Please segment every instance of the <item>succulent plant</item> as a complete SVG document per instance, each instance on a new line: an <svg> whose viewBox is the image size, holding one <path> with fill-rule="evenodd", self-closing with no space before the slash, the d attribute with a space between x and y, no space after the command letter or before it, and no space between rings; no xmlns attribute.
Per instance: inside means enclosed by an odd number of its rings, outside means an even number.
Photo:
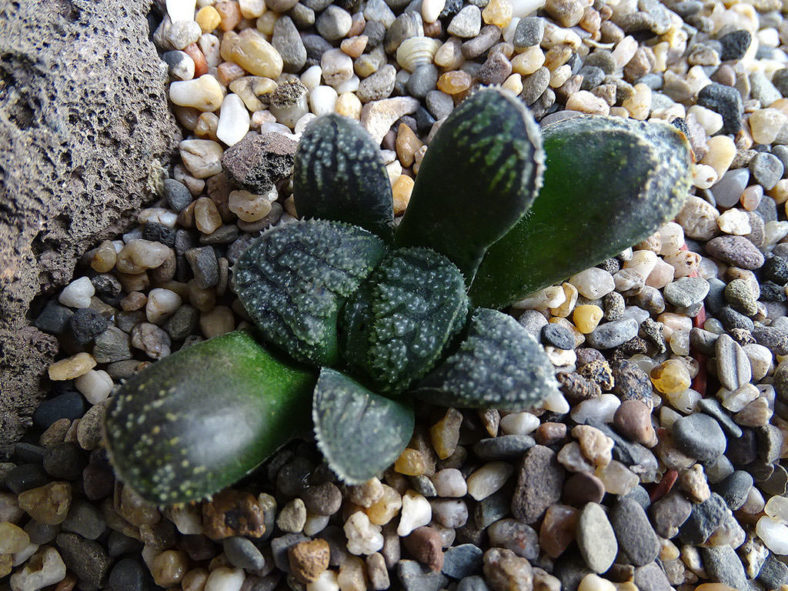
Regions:
<svg viewBox="0 0 788 591"><path fill-rule="evenodd" d="M333 115L320 117L307 128L299 144L294 171L294 199L302 220L272 228L255 240L234 267L234 289L259 332L237 331L184 349L130 378L110 402L105 421L106 444L119 478L146 499L162 505L201 499L242 478L291 437L308 428L310 415L319 449L340 480L358 484L381 472L401 454L414 432L414 400L458 407L524 409L558 393L552 366L538 342L512 317L498 310L539 289L615 254L647 236L677 213L689 187L690 153L686 138L671 125L597 117L570 118L540 129L517 97L499 89L484 89L470 96L443 122L423 160L405 217L395 229L390 183L373 139L355 122Z"/></svg>

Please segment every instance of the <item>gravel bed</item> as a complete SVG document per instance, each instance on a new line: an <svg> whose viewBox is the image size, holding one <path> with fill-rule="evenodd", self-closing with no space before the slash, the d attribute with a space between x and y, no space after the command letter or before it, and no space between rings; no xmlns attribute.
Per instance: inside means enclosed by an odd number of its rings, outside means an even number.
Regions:
<svg viewBox="0 0 788 591"><path fill-rule="evenodd" d="M186 591L381 591L391 588L419 591L765 590L786 588L788 544L788 318L786 312L788 273L788 68L784 48L788 35L779 0L748 3L573 0L232 0L160 0L153 37L169 79L169 98L185 134L178 162L158 185L159 201L139 212L137 226L85 253L74 280L46 305L32 324L59 338L61 356L48 370L52 388L24 439L0 470L0 591L182 589ZM440 122L477 86L494 84L519 94L541 124L582 113L682 121L696 159L692 192L679 216L640 244L515 304L509 312L542 343L555 369L563 397L546 400L542 408L507 412L418 407L416 435L392 469L360 486L344 486L327 470L313 441L294 441L238 485L190 506L156 508L116 481L102 445L101 422L106 402L123 379L181 348L249 325L229 283L234 262L260 231L296 220L289 178L299 135L315 116L333 111L357 120L380 142L398 217L405 211L420 163Z"/></svg>

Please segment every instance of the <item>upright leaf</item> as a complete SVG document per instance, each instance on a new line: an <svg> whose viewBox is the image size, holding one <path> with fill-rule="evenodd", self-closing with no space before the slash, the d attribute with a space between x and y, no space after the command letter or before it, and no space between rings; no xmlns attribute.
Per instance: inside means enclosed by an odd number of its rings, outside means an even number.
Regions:
<svg viewBox="0 0 788 591"><path fill-rule="evenodd" d="M386 247L381 239L361 228L347 224L322 220L309 220L279 226L263 234L245 251L234 270L234 279L236 291L247 312L266 340L279 347L297 360L317 365L334 365L339 359L337 324L339 312L347 297L354 293L362 282L384 256Z"/></svg>
<svg viewBox="0 0 788 591"><path fill-rule="evenodd" d="M526 216L488 251L471 286L470 295L475 305L500 308L520 299L527 294L604 260L645 238L678 213L686 196L691 182L690 153L686 137L671 125L659 122L650 123L609 117L575 117L546 127L543 131L546 166L543 186L537 199Z"/></svg>
<svg viewBox="0 0 788 591"><path fill-rule="evenodd" d="M458 269L446 258L431 250L420 248L397 249L386 257L365 283L348 302L343 312L342 325L342 339L343 355L349 365L369 378L376 388L384 392L401 392L411 383L424 375L437 363L450 339L464 327L468 309L468 302L462 277Z"/></svg>
<svg viewBox="0 0 788 591"><path fill-rule="evenodd" d="M425 246L445 255L459 267L469 284L487 248L505 234L525 213L537 194L541 182L543 157L539 128L521 101L508 91L497 89L484 89L471 96L455 109L442 125L432 141L421 165L406 213L396 232L395 241L397 246Z"/></svg>
<svg viewBox="0 0 788 591"><path fill-rule="evenodd" d="M360 226L386 239L390 239L394 217L391 185L380 155L379 149L369 134L356 121L334 114L319 117L309 124L301 139L295 156L293 190L296 209L301 217L341 221Z"/></svg>
<svg viewBox="0 0 788 591"><path fill-rule="evenodd" d="M233 332L189 347L163 359L128 379L110 400L105 419L106 442L110 459L120 479L147 500L160 505L188 502L204 498L239 480L309 423L309 404L316 377L312 372L274 357L245 332Z"/></svg>
<svg viewBox="0 0 788 591"><path fill-rule="evenodd" d="M549 395L557 390L553 367L541 346L526 329L511 317L495 310L480 308L472 313L467 336L456 351L414 387L415 395L431 403L455 407L521 409L536 405Z"/></svg>
<svg viewBox="0 0 788 591"><path fill-rule="evenodd" d="M331 468L341 480L349 484L362 483L379 474L394 462L406 446L413 433L415 421L413 410L403 403L374 394L353 380L334 370L323 368L314 391L313 420L318 446Z"/></svg>

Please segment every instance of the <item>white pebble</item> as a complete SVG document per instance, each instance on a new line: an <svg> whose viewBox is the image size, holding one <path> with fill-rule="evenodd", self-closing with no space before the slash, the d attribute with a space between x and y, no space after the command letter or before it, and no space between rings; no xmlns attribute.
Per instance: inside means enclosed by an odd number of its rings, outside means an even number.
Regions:
<svg viewBox="0 0 788 591"><path fill-rule="evenodd" d="M322 78L322 70L320 66L314 65L309 68L300 76L300 80L306 87L309 91L313 90L319 86Z"/></svg>
<svg viewBox="0 0 788 591"><path fill-rule="evenodd" d="M293 129L294 134L299 136L304 132L306 128L317 116L310 112L311 113L306 113L296 121L295 125Z"/></svg>
<svg viewBox="0 0 788 591"><path fill-rule="evenodd" d="M73 281L63 289L57 300L65 306L76 308L88 308L91 302L91 298L95 292L95 288L88 277L83 277Z"/></svg>
<svg viewBox="0 0 788 591"><path fill-rule="evenodd" d="M222 170L221 159L224 151L220 144L211 140L191 139L182 141L179 143L179 150L183 163L188 170L195 178L202 179L219 174Z"/></svg>
<svg viewBox="0 0 788 591"><path fill-rule="evenodd" d="M615 290L615 282L612 275L609 272L599 268L593 267L571 276L568 282L576 287L579 293L584 297L592 300L600 298Z"/></svg>
<svg viewBox="0 0 788 591"><path fill-rule="evenodd" d="M423 22L430 24L436 22L440 14L445 6L446 0L422 0L421 13Z"/></svg>
<svg viewBox="0 0 788 591"><path fill-rule="evenodd" d="M363 511L357 511L350 516L345 523L344 528L344 532L347 539L347 549L351 554L360 555L367 555L378 551L383 547L384 541L380 526L375 525L370 522L368 517Z"/></svg>
<svg viewBox="0 0 788 591"><path fill-rule="evenodd" d="M502 488L513 472L515 468L511 464L500 461L487 463L473 472L467 479L468 494L477 501L481 501Z"/></svg>
<svg viewBox="0 0 788 591"><path fill-rule="evenodd" d="M599 397L585 400L572 409L571 418L578 424L585 424L588 419L593 419L605 423L609 423L613 421L613 417L621 402L618 397L612 394L603 394Z"/></svg>
<svg viewBox="0 0 788 591"><path fill-rule="evenodd" d="M469 515L467 504L461 499L456 499L446 498L444 499L433 499L430 501L433 523L437 523L448 528L458 528L464 526L467 522Z"/></svg>
<svg viewBox="0 0 788 591"><path fill-rule="evenodd" d="M194 21L196 0L166 0L166 9L171 21Z"/></svg>
<svg viewBox="0 0 788 591"><path fill-rule="evenodd" d="M334 112L338 94L336 90L329 86L322 85L313 89L309 94L310 111L317 116L333 113Z"/></svg>
<svg viewBox="0 0 788 591"><path fill-rule="evenodd" d="M408 535L417 528L428 524L432 517L432 511L429 501L423 496L412 490L408 490L402 498L402 505L400 521L397 529L397 533L400 537L404 537Z"/></svg>
<svg viewBox="0 0 788 591"><path fill-rule="evenodd" d="M664 394L665 398L672 407L685 414L690 414L694 412L699 401L702 397L698 392L690 388L682 391Z"/></svg>
<svg viewBox="0 0 788 591"><path fill-rule="evenodd" d="M14 591L35 591L60 582L66 577L66 567L60 555L54 547L46 546L37 553L36 559L29 561L24 567L13 574L10 578L10 588Z"/></svg>
<svg viewBox="0 0 788 591"><path fill-rule="evenodd" d="M452 468L448 468L436 472L431 478L439 497L443 497L456 498L465 496L468 490L466 482L462 474L458 469Z"/></svg>
<svg viewBox="0 0 788 591"><path fill-rule="evenodd" d="M788 526L783 522L776 521L766 516L762 516L758 521L756 525L756 533L770 550L777 555L784 555L788 554Z"/></svg>
<svg viewBox="0 0 788 591"><path fill-rule="evenodd" d="M108 398L114 386L113 380L107 372L103 370L92 370L75 379L75 387L81 392L90 403L94 405Z"/></svg>
<svg viewBox="0 0 788 591"><path fill-rule="evenodd" d="M321 60L321 65L323 77L326 84L335 87L349 79L354 75L352 58L339 49L331 49L323 53Z"/></svg>
<svg viewBox="0 0 788 591"><path fill-rule="evenodd" d="M176 105L195 108L204 112L213 112L220 108L223 100L224 94L221 86L216 78L209 74L205 74L196 79L183 81L175 81L170 84L169 91L170 100Z"/></svg>
<svg viewBox="0 0 788 591"><path fill-rule="evenodd" d="M181 306L182 300L178 294L170 290L161 288L154 288L149 292L146 307L146 317L149 322L156 324L167 318L172 314Z"/></svg>
<svg viewBox="0 0 788 591"><path fill-rule="evenodd" d="M224 567L219 567L210 572L204 587L204 591L240 591L244 581L245 575L243 569Z"/></svg>
<svg viewBox="0 0 788 591"><path fill-rule="evenodd" d="M634 56L638 48L638 43L633 37L629 35L620 40L612 52L612 56L615 61L618 68L623 68Z"/></svg>
<svg viewBox="0 0 788 591"><path fill-rule="evenodd" d="M351 92L356 92L360 85L360 81L359 77L354 74L351 78L337 85L336 85L335 89L338 94L341 94Z"/></svg>
<svg viewBox="0 0 788 591"><path fill-rule="evenodd" d="M216 131L216 137L230 147L235 144L245 137L250 128L250 116L248 111L241 98L236 94L228 94L224 99L221 107L218 125Z"/></svg>
<svg viewBox="0 0 788 591"><path fill-rule="evenodd" d="M516 309L529 309L544 310L557 307L564 303L566 299L566 295L563 289L559 286L550 286L531 294L527 297L511 305Z"/></svg>
<svg viewBox="0 0 788 591"><path fill-rule="evenodd" d="M788 522L788 497L774 495L765 504L764 511L768 516L777 521Z"/></svg>
<svg viewBox="0 0 788 591"><path fill-rule="evenodd" d="M707 165L701 164L696 164L693 168L693 186L694 186L700 189L707 189L714 185L718 179L717 173L715 169Z"/></svg>
<svg viewBox="0 0 788 591"><path fill-rule="evenodd" d="M748 213L741 210L733 208L722 213L716 220L717 224L721 231L727 234L742 236L750 234L752 229Z"/></svg>
<svg viewBox="0 0 788 591"><path fill-rule="evenodd" d="M509 434L526 435L536 430L540 424L539 418L529 412L519 412L511 413L503 417L500 422L500 427L505 434Z"/></svg>
<svg viewBox="0 0 788 591"><path fill-rule="evenodd" d="M687 111L688 118L693 116L700 126L701 125L708 136L712 136L722 129L723 120L721 115L707 108L697 105L692 105Z"/></svg>
<svg viewBox="0 0 788 591"><path fill-rule="evenodd" d="M569 412L570 406L563 394L557 388L544 398L541 404L541 408L550 412L553 412L557 414L565 414Z"/></svg>
<svg viewBox="0 0 788 591"><path fill-rule="evenodd" d="M332 570L327 569L320 574L317 579L307 584L305 589L308 591L339 591L340 589L338 582L337 572Z"/></svg>
<svg viewBox="0 0 788 591"><path fill-rule="evenodd" d="M547 0L512 0L512 17L522 18L532 14L545 6Z"/></svg>
<svg viewBox="0 0 788 591"><path fill-rule="evenodd" d="M760 394L756 386L748 382L740 387L733 391L724 388L720 388L716 395L723 407L732 412L738 412L745 408L748 404L758 398Z"/></svg>
<svg viewBox="0 0 788 591"><path fill-rule="evenodd" d="M171 228L175 227L177 220L177 214L165 208L157 207L142 209L136 218L140 224L157 223Z"/></svg>
<svg viewBox="0 0 788 591"><path fill-rule="evenodd" d="M655 267L657 260L657 254L650 250L638 250L633 252L632 258L624 263L623 268L628 270L637 274L645 280Z"/></svg>
<svg viewBox="0 0 788 591"><path fill-rule="evenodd" d="M787 236L788 236L788 222L784 221L768 221L764 227L764 240L765 246L770 246L775 244Z"/></svg>

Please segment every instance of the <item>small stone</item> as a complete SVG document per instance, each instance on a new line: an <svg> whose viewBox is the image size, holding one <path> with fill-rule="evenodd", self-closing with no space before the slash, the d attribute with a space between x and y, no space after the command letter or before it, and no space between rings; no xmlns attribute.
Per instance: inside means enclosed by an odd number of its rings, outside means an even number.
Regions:
<svg viewBox="0 0 788 591"><path fill-rule="evenodd" d="M760 152L750 161L749 168L755 180L767 190L772 189L783 176L784 166L781 160L776 155Z"/></svg>
<svg viewBox="0 0 788 591"><path fill-rule="evenodd" d="M71 357L56 362L49 366L48 371L49 379L53 381L62 381L74 379L86 374L96 365L96 360L90 355L86 353L79 353Z"/></svg>
<svg viewBox="0 0 788 591"><path fill-rule="evenodd" d="M446 586L448 580L442 573L432 571L421 566L418 562L411 560L400 560L397 564L397 574L404 591L438 591Z"/></svg>
<svg viewBox="0 0 788 591"><path fill-rule="evenodd" d="M245 576L244 571L240 569L235 569L224 566L221 566L211 571L205 583L204 591L240 591L244 582Z"/></svg>
<svg viewBox="0 0 788 591"><path fill-rule="evenodd" d="M87 540L75 534L69 533L60 533L56 539L56 544L60 552L62 559L69 571L73 573L87 586L98 588L102 587L110 571L111 560L100 543L92 540Z"/></svg>
<svg viewBox="0 0 788 591"><path fill-rule="evenodd" d="M591 333L587 337L587 341L588 345L601 350L613 348L619 346L637 336L638 326L637 321L631 318L624 319L605 323L600 325Z"/></svg>
<svg viewBox="0 0 788 591"><path fill-rule="evenodd" d="M360 555L369 554L381 550L384 541L380 526L372 524L366 514L358 510L350 516L345 523L344 527L344 531L348 541L347 549L352 554Z"/></svg>
<svg viewBox="0 0 788 591"><path fill-rule="evenodd" d="M696 414L680 418L674 423L672 428L674 440L678 449L702 462L711 462L725 451L727 441L723 432L718 423L712 417L702 414Z"/></svg>
<svg viewBox="0 0 788 591"><path fill-rule="evenodd" d="M723 118L724 123L722 132L728 134L734 134L738 132L741 127L742 115L743 110L741 96L735 88L728 87L717 83L711 83L699 91L697 100L698 104L719 113Z"/></svg>
<svg viewBox="0 0 788 591"><path fill-rule="evenodd" d="M708 573L710 579L721 582L735 589L746 589L748 585L746 576L741 561L732 547L728 545L703 548L701 546L700 551L702 557L704 570Z"/></svg>
<svg viewBox="0 0 788 591"><path fill-rule="evenodd" d="M531 566L527 560L516 555L510 550L498 548L492 548L484 553L484 564L483 569L486 580L493 591L526 591L532 589L533 583L533 574Z"/></svg>
<svg viewBox="0 0 788 591"><path fill-rule="evenodd" d="M745 269L751 270L760 268L764 262L764 257L760 252L750 241L743 237L737 236L721 236L711 240L705 245L706 251L709 255L718 259L723 262Z"/></svg>
<svg viewBox="0 0 788 591"><path fill-rule="evenodd" d="M301 542L292 546L288 549L288 553L290 569L294 577L299 581L305 584L314 582L329 566L330 551L328 541L318 538L313 540Z"/></svg>
<svg viewBox="0 0 788 591"><path fill-rule="evenodd" d="M614 531L603 508L596 503L587 503L580 513L577 523L577 542L581 553L588 567L595 572L600 573L606 572L612 565L618 551L618 545Z"/></svg>
<svg viewBox="0 0 788 591"><path fill-rule="evenodd" d="M533 523L539 519L550 505L559 501L561 497L564 478L564 470L557 461L556 453L544 446L536 445L526 452L518 469L518 477L516 487L513 494L511 508L513 516L529 524Z"/></svg>
<svg viewBox="0 0 788 591"><path fill-rule="evenodd" d="M692 510L692 505L681 493L675 492L669 494L652 504L649 509L654 527L657 534L665 538L670 539L677 535L681 526L689 517Z"/></svg>
<svg viewBox="0 0 788 591"><path fill-rule="evenodd" d="M36 591L63 581L67 573L65 563L55 548L45 547L37 551L28 559L23 568L18 569L10 578L10 586L13 591Z"/></svg>
<svg viewBox="0 0 788 591"><path fill-rule="evenodd" d="M402 499L402 507L400 521L397 530L397 534L402 537L406 536L417 528L428 524L431 518L431 507L429 501L421 495L412 490L406 492Z"/></svg>
<svg viewBox="0 0 788 591"><path fill-rule="evenodd" d="M288 502L281 510L276 520L277 526L283 531L290 533L297 533L302 531L307 517L307 513L304 503L299 497Z"/></svg>
<svg viewBox="0 0 788 591"><path fill-rule="evenodd" d="M249 135L226 151L223 157L222 162L225 172L241 187L253 193L260 194L266 194L276 183L292 174L296 141L279 133L268 132L257 135Z"/></svg>
<svg viewBox="0 0 788 591"><path fill-rule="evenodd" d="M722 47L720 58L722 61L737 60L741 59L744 55L749 47L752 37L750 32L743 29L739 29L721 36L718 39Z"/></svg>
<svg viewBox="0 0 788 591"><path fill-rule="evenodd" d="M679 307L688 307L701 302L704 300L709 291L709 285L707 281L700 277L683 277L665 286L664 291L664 296L666 300L673 305Z"/></svg>
<svg viewBox="0 0 788 591"><path fill-rule="evenodd" d="M673 394L682 392L691 386L691 379L689 371L684 363L677 359L669 359L651 370L650 377L652 383L657 390L664 394Z"/></svg>
<svg viewBox="0 0 788 591"><path fill-rule="evenodd" d="M681 527L679 534L679 538L683 543L694 544L701 544L721 525L725 518L727 510L726 502L718 495L713 492L709 499L699 504L693 506L689 517Z"/></svg>
<svg viewBox="0 0 788 591"><path fill-rule="evenodd" d="M442 548L442 539L438 531L430 527L419 527L408 535L403 542L410 555L433 571L441 571L444 563L444 554Z"/></svg>
<svg viewBox="0 0 788 591"><path fill-rule="evenodd" d="M490 462L473 472L467 479L468 494L475 500L479 501L487 497L497 491L504 485L511 475L514 469L510 464L503 462Z"/></svg>
<svg viewBox="0 0 788 591"><path fill-rule="evenodd" d="M184 107L191 107L203 112L213 112L220 108L224 95L221 86L215 77L209 74L204 74L198 78L189 80L175 81L170 84L169 91L169 97L173 104Z"/></svg>
<svg viewBox="0 0 788 591"><path fill-rule="evenodd" d="M57 299L62 305L74 308L88 308L91 303L90 299L95 293L95 289L90 279L86 277L82 277L73 281L63 289Z"/></svg>
<svg viewBox="0 0 788 591"><path fill-rule="evenodd" d="M478 7L471 5L466 5L462 10L453 17L447 29L448 33L457 37L464 38L471 38L477 36L481 29L482 15Z"/></svg>
<svg viewBox="0 0 788 591"><path fill-rule="evenodd" d="M253 495L231 489L227 489L213 496L211 502L203 502L202 507L203 527L205 536L213 540L221 540L228 537L242 535L258 538L265 534L265 517L263 509Z"/></svg>
<svg viewBox="0 0 788 591"><path fill-rule="evenodd" d="M729 390L733 391L750 382L752 375L749 359L744 351L739 344L734 341L730 336L723 334L717 340L715 344L715 352L717 360L717 372L721 385Z"/></svg>

